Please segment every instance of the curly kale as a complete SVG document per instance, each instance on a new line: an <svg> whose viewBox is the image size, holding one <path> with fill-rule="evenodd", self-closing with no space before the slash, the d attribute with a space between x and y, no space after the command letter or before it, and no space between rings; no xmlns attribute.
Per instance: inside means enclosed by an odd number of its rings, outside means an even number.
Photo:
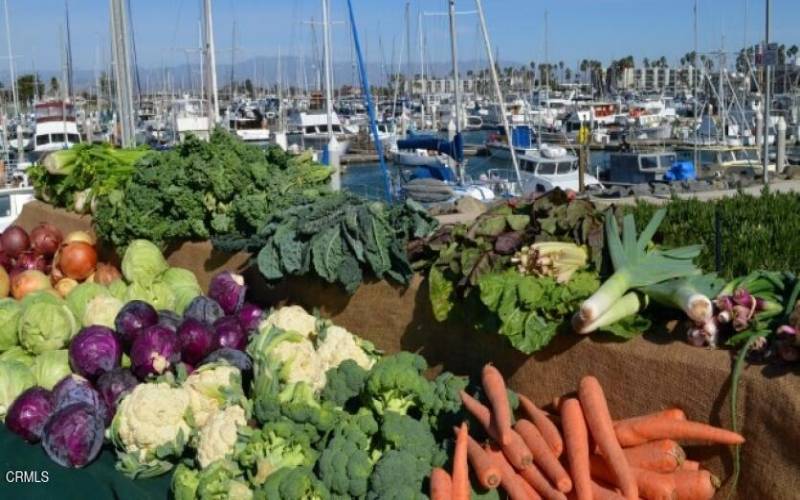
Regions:
<svg viewBox="0 0 800 500"><path fill-rule="evenodd" d="M368 403L377 413L382 415L388 411L392 411L401 414L406 414L412 409L424 410L433 406L435 399L434 391L431 383L422 374L427 368L427 364L421 356L407 352L400 353L380 359L373 367L368 376L364 393Z"/></svg>
<svg viewBox="0 0 800 500"><path fill-rule="evenodd" d="M254 492L253 500L329 500L332 496L323 483L316 478L310 467L297 467L295 468L283 468L271 475L263 485Z"/></svg>
<svg viewBox="0 0 800 500"><path fill-rule="evenodd" d="M326 374L327 380L326 385L320 394L322 401L329 401L339 407L346 407L348 403L358 397L363 390L368 372L359 366L355 361L348 359L341 363L338 367L330 369Z"/></svg>

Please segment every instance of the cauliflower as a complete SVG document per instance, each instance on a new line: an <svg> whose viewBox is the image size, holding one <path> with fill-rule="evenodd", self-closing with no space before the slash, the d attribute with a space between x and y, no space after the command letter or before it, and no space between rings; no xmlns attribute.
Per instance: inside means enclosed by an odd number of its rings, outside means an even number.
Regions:
<svg viewBox="0 0 800 500"><path fill-rule="evenodd" d="M147 477L160 474L171 468L172 464L162 459L172 456L180 456L192 431L187 418L190 401L189 394L181 388L174 388L165 383L138 384L120 403L111 425L111 438L118 450L119 460L118 467L131 477Z"/></svg>
<svg viewBox="0 0 800 500"><path fill-rule="evenodd" d="M208 364L201 367L188 376L183 385L189 396L189 404L194 425L198 428L203 427L210 418L221 409L244 398L241 380L241 374L238 368L224 364Z"/></svg>
<svg viewBox="0 0 800 500"><path fill-rule="evenodd" d="M306 382L316 391L322 390L326 383L325 373L327 369L310 340L303 339L296 342L292 341L280 342L270 350L269 357L282 364L281 379L288 384L293 384L299 382Z"/></svg>
<svg viewBox="0 0 800 500"><path fill-rule="evenodd" d="M276 310L270 314L259 326L259 330L263 332L268 330L273 326L283 330L296 332L307 338L311 337L317 333L317 318L309 314L301 306L288 306Z"/></svg>
<svg viewBox="0 0 800 500"><path fill-rule="evenodd" d="M214 461L225 458L233 454L239 428L246 426L247 422L244 409L237 405L218 412L209 418L205 425L200 429L197 450L197 456L200 467L204 469Z"/></svg>
<svg viewBox="0 0 800 500"><path fill-rule="evenodd" d="M324 367L323 371L326 372L332 368L337 368L344 360L351 359L364 369L368 370L373 366L374 362L360 346L354 336L342 327L331 325L325 329L322 335L324 339L318 346L317 353Z"/></svg>

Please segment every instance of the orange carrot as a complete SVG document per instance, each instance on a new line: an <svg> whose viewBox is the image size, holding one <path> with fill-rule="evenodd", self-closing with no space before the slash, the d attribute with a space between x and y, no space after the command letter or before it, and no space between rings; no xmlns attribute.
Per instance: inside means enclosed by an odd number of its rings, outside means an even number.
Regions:
<svg viewBox="0 0 800 500"><path fill-rule="evenodd" d="M659 418L667 418L675 420L687 420L685 412L679 408L669 408L662 410L625 419L618 420L614 422L614 426L625 425L642 419Z"/></svg>
<svg viewBox="0 0 800 500"><path fill-rule="evenodd" d="M695 471L687 470L680 470L673 473L674 481L678 500L710 500L714 497L716 490L720 485L720 481L708 471L704 470Z"/></svg>
<svg viewBox="0 0 800 500"><path fill-rule="evenodd" d="M567 399L561 404L561 416L567 455L573 482L576 500L592 500L592 488L589 464L589 450L588 433L580 403L575 399Z"/></svg>
<svg viewBox="0 0 800 500"><path fill-rule="evenodd" d="M471 496L471 489L469 477L468 460L468 443L469 437L467 424L463 422L458 430L453 458L452 485L452 500L470 500Z"/></svg>
<svg viewBox="0 0 800 500"><path fill-rule="evenodd" d="M612 421L602 387L597 379L591 376L586 376L580 381L578 394L580 402L584 412L587 425L608 464L613 472L613 482L620 487L625 497L629 500L638 500L638 490L636 481L614 432Z"/></svg>
<svg viewBox="0 0 800 500"><path fill-rule="evenodd" d="M512 416L505 382L501 373L492 364L486 364L482 371L482 384L492 409L492 421L499 439L497 440L501 445L506 446L511 445L511 438L510 436Z"/></svg>
<svg viewBox="0 0 800 500"><path fill-rule="evenodd" d="M481 486L487 489L493 489L499 486L501 479L501 472L495 463L486 453L477 442L468 435L467 438L468 447L467 449L469 462Z"/></svg>
<svg viewBox="0 0 800 500"><path fill-rule="evenodd" d="M489 409L463 391L460 394L464 406L471 415L483 426L487 433L498 444L500 440L495 428L491 424L491 415ZM520 436L512 429L509 435L511 442L508 446L503 446L502 448L512 465L517 468L521 469L533 462L532 456L526 445Z"/></svg>
<svg viewBox="0 0 800 500"><path fill-rule="evenodd" d="M450 475L443 469L437 467L432 470L430 481L430 494L431 500L452 500L452 483Z"/></svg>
<svg viewBox="0 0 800 500"><path fill-rule="evenodd" d="M678 470L685 470L696 471L700 470L700 463L696 461L690 460L684 460L681 464Z"/></svg>
<svg viewBox="0 0 800 500"><path fill-rule="evenodd" d="M540 467L543 472L559 491L566 493L572 490L572 482L569 475L555 456L533 423L524 419L519 419L513 428L523 439L533 455L534 463Z"/></svg>
<svg viewBox="0 0 800 500"><path fill-rule="evenodd" d="M501 482L501 486L508 495L511 500L540 500L541 498L527 483L527 482L518 475L506 458L503 452L495 446L485 445L484 449L490 457L500 469L502 477Z"/></svg>
<svg viewBox="0 0 800 500"><path fill-rule="evenodd" d="M662 439L672 439L678 441L697 443L734 445L743 443L744 439L741 435L725 429L715 427L698 422L678 420L662 417L643 417L615 427L615 433L621 445L626 447L635 446L651 441Z"/></svg>
<svg viewBox="0 0 800 500"><path fill-rule="evenodd" d="M674 479L672 475L655 472L637 468L630 467L640 495L647 500L676 500L676 491ZM590 464L592 476L602 481L612 483L615 478L613 472L602 458L595 455L590 458Z"/></svg>
<svg viewBox="0 0 800 500"><path fill-rule="evenodd" d="M624 500L624 497L615 491L599 484L595 481L591 481L591 498L594 500Z"/></svg>
<svg viewBox="0 0 800 500"><path fill-rule="evenodd" d="M650 442L637 446L623 449L623 451L629 463L632 467L637 467L664 473L672 472L678 469L681 464L685 459L685 452L675 441L669 440L659 440Z"/></svg>
<svg viewBox="0 0 800 500"><path fill-rule="evenodd" d="M564 446L561 435L558 430L555 424L551 421L546 412L537 407L530 399L523 395L518 394L521 409L534 424L544 438L550 448L557 458L561 456Z"/></svg>
<svg viewBox="0 0 800 500"><path fill-rule="evenodd" d="M518 473L537 493L541 495L544 500L566 500L566 495L553 487L534 464L518 471Z"/></svg>

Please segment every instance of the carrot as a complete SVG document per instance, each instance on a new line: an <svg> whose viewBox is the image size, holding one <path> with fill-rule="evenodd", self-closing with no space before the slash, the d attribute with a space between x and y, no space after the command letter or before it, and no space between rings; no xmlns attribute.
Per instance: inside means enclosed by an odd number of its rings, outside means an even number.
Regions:
<svg viewBox="0 0 800 500"><path fill-rule="evenodd" d="M523 439L533 455L534 463L539 466L550 481L554 483L559 491L566 493L572 490L572 482L569 475L555 456L533 423L524 419L519 419L513 428Z"/></svg>
<svg viewBox="0 0 800 500"><path fill-rule="evenodd" d="M432 470L430 481L430 494L431 500L452 500L452 483L450 475L443 469L437 467Z"/></svg>
<svg viewBox="0 0 800 500"><path fill-rule="evenodd" d="M566 500L566 495L553 487L535 465L531 465L518 471L518 473L532 488L546 500Z"/></svg>
<svg viewBox="0 0 800 500"><path fill-rule="evenodd" d="M495 446L486 445L484 449L489 456L501 470L501 486L508 495L511 500L540 500L541 498L515 471L501 450Z"/></svg>
<svg viewBox="0 0 800 500"><path fill-rule="evenodd" d="M499 486L501 479L501 472L495 463L486 453L476 441L467 434L467 441L468 445L467 449L469 462L481 486L487 489L493 489Z"/></svg>
<svg viewBox="0 0 800 500"><path fill-rule="evenodd" d="M662 439L670 439L687 442L731 445L742 444L745 440L741 435L725 429L715 427L698 422L677 420L663 417L645 417L631 421L625 425L619 425L615 427L615 433L621 445L626 447L635 446L651 441Z"/></svg>
<svg viewBox="0 0 800 500"><path fill-rule="evenodd" d="M591 376L586 376L580 381L578 394L580 402L584 412L588 428L613 472L613 482L620 487L625 497L629 500L638 500L638 488L634 477L615 435L611 418L603 390L598 380Z"/></svg>
<svg viewBox="0 0 800 500"><path fill-rule="evenodd" d="M592 500L592 488L589 464L589 450L588 433L580 403L575 399L567 399L561 405L561 416L567 455L569 462L574 488L576 500Z"/></svg>
<svg viewBox="0 0 800 500"><path fill-rule="evenodd" d="M468 460L468 443L469 437L467 424L463 422L458 430L453 458L452 485L452 500L470 500L471 496L471 489L469 477Z"/></svg>
<svg viewBox="0 0 800 500"><path fill-rule="evenodd" d="M491 424L491 415L489 409L463 391L461 391L460 395L464 406L471 415L483 426L487 433L498 444L500 440L495 428ZM533 462L532 456L526 445L520 436L512 429L509 435L511 442L508 446L502 446L503 451L509 459L513 466L521 469Z"/></svg>
<svg viewBox="0 0 800 500"><path fill-rule="evenodd" d="M595 481L591 481L591 498L594 500L624 500L624 497L615 491L599 484Z"/></svg>
<svg viewBox="0 0 800 500"><path fill-rule="evenodd" d="M629 463L632 467L637 467L659 472L669 473L677 470L685 459L685 453L676 441L669 440L660 440L650 442L637 446L623 449L623 451Z"/></svg>
<svg viewBox="0 0 800 500"><path fill-rule="evenodd" d="M647 500L676 500L676 495L675 482L672 475L632 467L631 470L640 495ZM602 458L595 455L590 458L590 464L592 476L597 479L610 483L614 481L614 474L607 464Z"/></svg>
<svg viewBox="0 0 800 500"><path fill-rule="evenodd" d="M700 463L696 461L690 460L684 460L681 464L678 470L685 470L696 471L700 470Z"/></svg>
<svg viewBox="0 0 800 500"><path fill-rule="evenodd" d="M499 438L497 441L503 446L507 446L511 444L511 439L510 435L512 418L506 385L502 375L492 364L486 364L482 371L482 384L492 409L492 420Z"/></svg>
<svg viewBox="0 0 800 500"><path fill-rule="evenodd" d="M674 481L678 500L711 500L715 494L717 489L720 485L720 480L713 475L708 471L704 470L693 471L691 470L680 470L673 473Z"/></svg>
<svg viewBox="0 0 800 500"><path fill-rule="evenodd" d="M521 409L537 428L557 458L563 453L564 446L561 435L558 430L555 424L551 421L546 412L537 407L533 402L524 395L518 394Z"/></svg>
<svg viewBox="0 0 800 500"><path fill-rule="evenodd" d="M615 428L621 425L623 426L642 419L659 418L667 418L675 420L687 420L685 412L679 408L670 408L666 409L625 419L618 420L614 422Z"/></svg>

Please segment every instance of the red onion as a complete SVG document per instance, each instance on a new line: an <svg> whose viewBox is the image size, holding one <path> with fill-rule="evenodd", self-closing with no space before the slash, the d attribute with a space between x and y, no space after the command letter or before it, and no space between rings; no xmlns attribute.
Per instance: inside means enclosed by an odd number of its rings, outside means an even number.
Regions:
<svg viewBox="0 0 800 500"><path fill-rule="evenodd" d="M63 240L63 235L59 229L53 225L45 222L36 227L30 234L31 247L35 253L50 257L54 255L60 246Z"/></svg>
<svg viewBox="0 0 800 500"><path fill-rule="evenodd" d="M94 275L94 282L106 286L118 279L123 277L117 268L110 264L98 263Z"/></svg>
<svg viewBox="0 0 800 500"><path fill-rule="evenodd" d="M2 248L7 255L14 258L30 247L30 239L26 231L17 225L12 225L5 230L0 237L0 241L2 242Z"/></svg>
<svg viewBox="0 0 800 500"><path fill-rule="evenodd" d="M77 241L64 245L59 253L58 266L65 276L80 281L85 280L94 272L97 261L97 252L93 246L85 242Z"/></svg>
<svg viewBox="0 0 800 500"><path fill-rule="evenodd" d="M36 254L31 251L25 251L18 256L16 260L16 268L22 271L31 270L37 270L43 272L47 272L48 263L43 254Z"/></svg>

